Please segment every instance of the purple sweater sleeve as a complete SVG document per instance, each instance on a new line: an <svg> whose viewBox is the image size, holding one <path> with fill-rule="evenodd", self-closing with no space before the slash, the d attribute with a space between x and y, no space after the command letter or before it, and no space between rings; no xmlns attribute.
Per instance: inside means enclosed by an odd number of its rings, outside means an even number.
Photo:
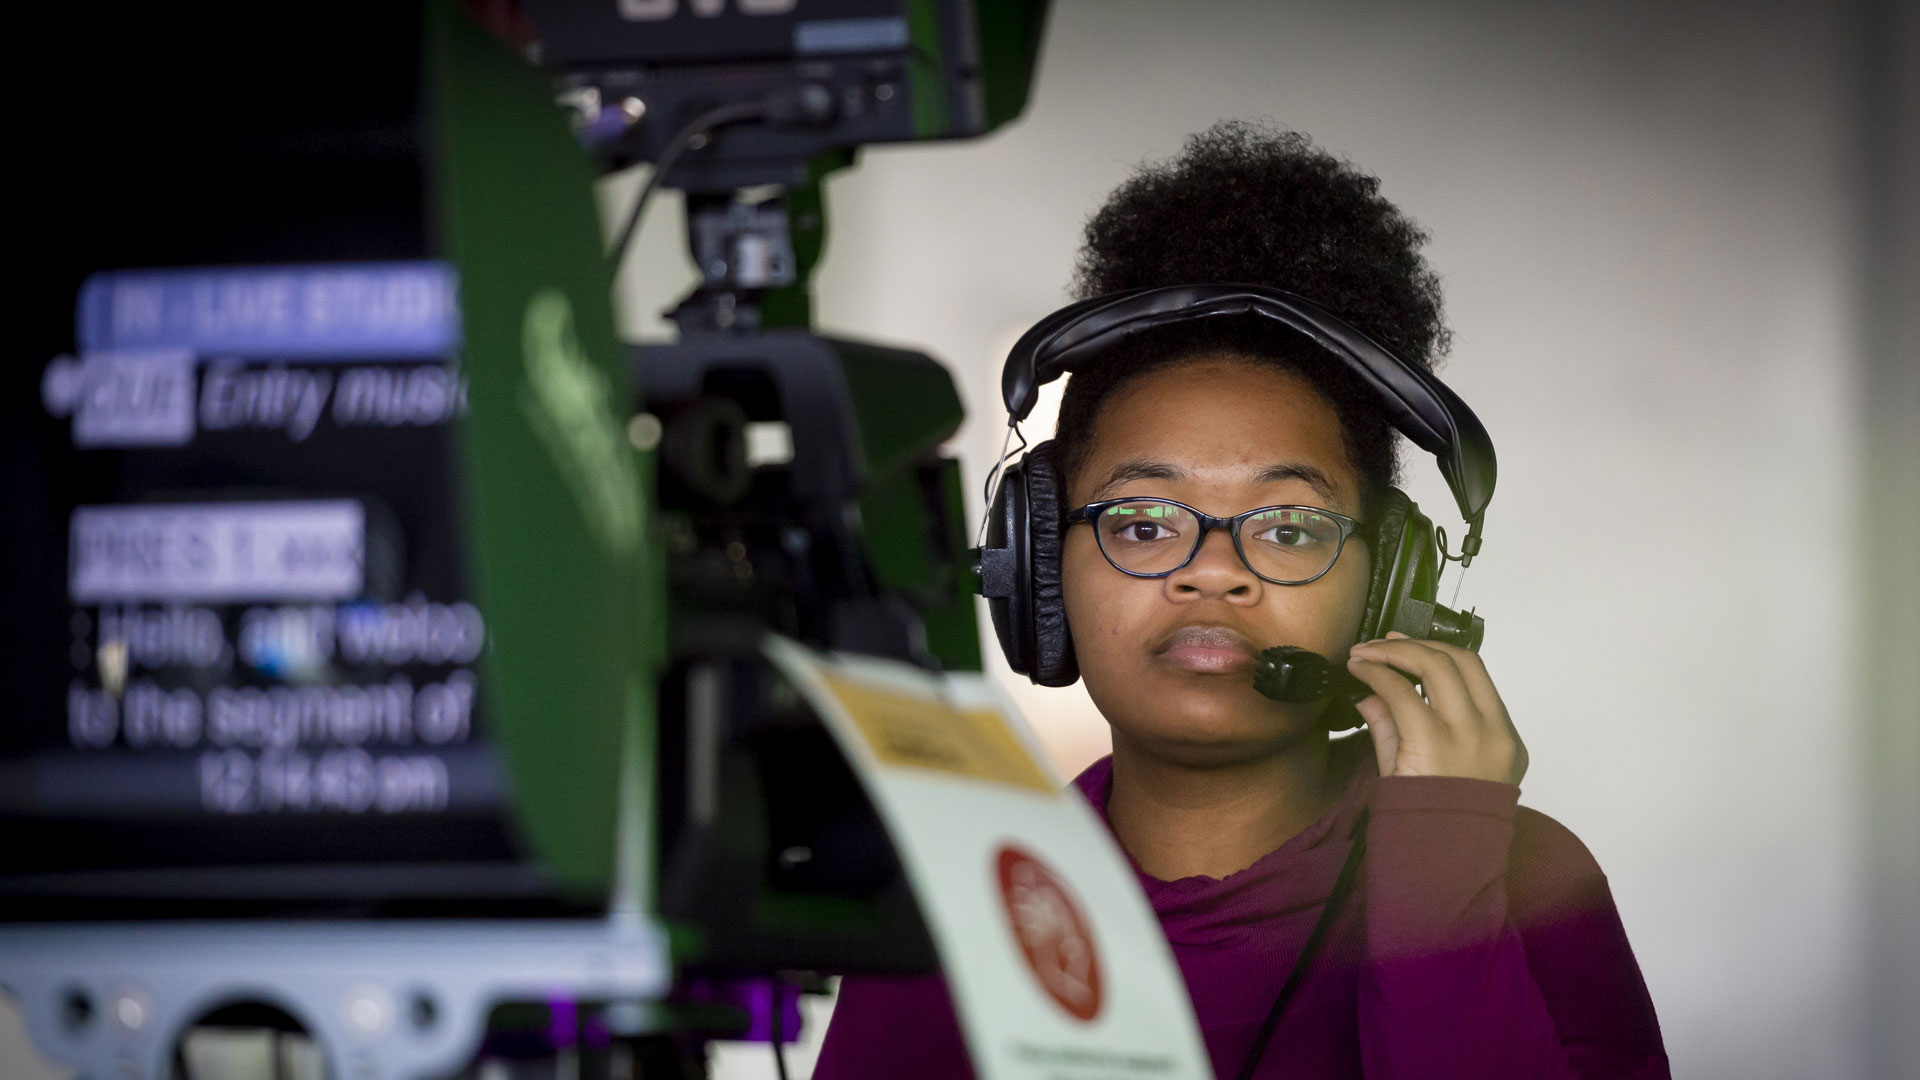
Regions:
<svg viewBox="0 0 1920 1080"><path fill-rule="evenodd" d="M842 979L838 1000L813 1073L815 1080L889 1080L910 1075L918 1080L972 1080L973 1074L947 986L939 975L895 977L849 976Z"/></svg>
<svg viewBox="0 0 1920 1080"><path fill-rule="evenodd" d="M1412 1078L1516 1078L1666 1080L1669 1073L1653 1009L1599 867L1573 834L1543 815L1517 808L1517 786L1464 778L1388 777L1376 783L1365 863L1367 956L1359 987L1359 1033L1365 1073L1369 1080Z"/></svg>

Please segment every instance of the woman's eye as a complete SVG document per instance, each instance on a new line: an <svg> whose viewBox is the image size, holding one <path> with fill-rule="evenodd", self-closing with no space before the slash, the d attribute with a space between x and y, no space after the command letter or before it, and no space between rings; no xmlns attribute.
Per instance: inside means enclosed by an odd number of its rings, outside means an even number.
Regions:
<svg viewBox="0 0 1920 1080"><path fill-rule="evenodd" d="M1256 539L1265 543L1283 547L1304 547L1325 542L1327 538L1323 534L1324 530L1315 529L1304 523L1296 522L1276 522L1268 525L1255 533Z"/></svg>
<svg viewBox="0 0 1920 1080"><path fill-rule="evenodd" d="M1115 540L1126 543L1147 543L1165 540L1175 535L1174 531L1161 522L1141 519L1132 519L1115 524L1108 531L1108 535Z"/></svg>
<svg viewBox="0 0 1920 1080"><path fill-rule="evenodd" d="M1115 507L1107 511L1102 523L1103 534L1109 541L1131 545L1160 544L1180 536L1183 515L1174 507L1153 504L1137 504Z"/></svg>

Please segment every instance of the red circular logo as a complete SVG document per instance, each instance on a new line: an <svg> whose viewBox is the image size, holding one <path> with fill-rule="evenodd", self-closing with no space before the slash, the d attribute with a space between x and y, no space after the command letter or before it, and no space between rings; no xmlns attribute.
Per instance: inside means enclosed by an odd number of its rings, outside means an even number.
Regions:
<svg viewBox="0 0 1920 1080"><path fill-rule="evenodd" d="M1004 845L997 856L998 878L1009 924L1029 966L1042 988L1067 1012L1080 1020L1090 1021L1098 1014L1102 1001L1101 977L1095 941L1089 926L1064 883L1038 859L1019 849Z"/></svg>

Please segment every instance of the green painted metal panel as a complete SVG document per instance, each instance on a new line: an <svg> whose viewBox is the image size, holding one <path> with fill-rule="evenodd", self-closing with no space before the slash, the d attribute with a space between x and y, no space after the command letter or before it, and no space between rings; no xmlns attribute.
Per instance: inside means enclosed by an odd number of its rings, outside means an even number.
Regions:
<svg viewBox="0 0 1920 1080"><path fill-rule="evenodd" d="M908 67L909 99L915 138L936 138L948 136L951 112L945 73L945 53L939 20L940 14L932 0L908 0L907 9L911 57Z"/></svg>
<svg viewBox="0 0 1920 1080"><path fill-rule="evenodd" d="M1032 88L1049 6L1044 0L975 0L981 73L985 109L984 128L990 131L1016 118L1026 107Z"/></svg>
<svg viewBox="0 0 1920 1080"><path fill-rule="evenodd" d="M907 596L922 620L929 650L949 670L980 670L981 662L977 616L964 573L966 541L957 462L937 457L939 446L955 432L965 414L948 369L920 354L842 340L836 343L860 435L867 480L859 496L864 548L880 586Z"/></svg>
<svg viewBox="0 0 1920 1080"><path fill-rule="evenodd" d="M462 430L476 589L493 631L485 675L520 828L558 884L581 895L605 895L614 883L623 755L645 752L654 728L651 663L661 648L659 559L650 539L652 464L624 436L636 394L616 338L592 189L594 173L553 102L547 78L445 1L428 6L431 114L440 246L459 274L471 410ZM627 851L623 859L629 887L651 862L648 852ZM646 836L645 809L628 800L627 825ZM650 776L650 765L623 770L630 776Z"/></svg>

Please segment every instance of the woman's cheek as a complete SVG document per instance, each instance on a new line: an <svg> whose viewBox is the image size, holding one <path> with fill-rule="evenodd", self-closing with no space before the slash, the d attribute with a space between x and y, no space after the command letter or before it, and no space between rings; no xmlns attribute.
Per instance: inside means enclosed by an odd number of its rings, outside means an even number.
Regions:
<svg viewBox="0 0 1920 1080"><path fill-rule="evenodd" d="M1069 627L1082 671L1093 673L1095 679L1114 668L1117 654L1129 639L1130 625L1127 601L1138 590L1127 588L1140 583L1113 570L1092 544L1078 544L1070 537L1062 558L1062 587Z"/></svg>
<svg viewBox="0 0 1920 1080"><path fill-rule="evenodd" d="M1325 635L1324 645L1315 649L1337 663L1344 663L1347 651L1355 641L1365 611L1370 564L1363 544L1356 543L1343 553L1333 569L1317 585L1324 583L1327 587L1314 595L1320 606L1308 616L1308 624L1320 628Z"/></svg>

